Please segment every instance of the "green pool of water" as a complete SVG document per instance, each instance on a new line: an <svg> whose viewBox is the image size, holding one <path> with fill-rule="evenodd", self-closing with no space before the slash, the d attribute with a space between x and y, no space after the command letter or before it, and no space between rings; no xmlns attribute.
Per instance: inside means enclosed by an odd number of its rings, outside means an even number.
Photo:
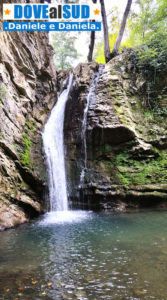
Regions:
<svg viewBox="0 0 167 300"><path fill-rule="evenodd" d="M97 214L89 212L76 212L64 215L60 214L49 214L43 217L43 219L30 224L19 227L19 228L0 233L0 299L20 299L24 300L29 299L33 300L44 299L79 299L84 300L89 299L93 300L98 299L167 299L167 212L150 212L132 213L116 215Z"/></svg>

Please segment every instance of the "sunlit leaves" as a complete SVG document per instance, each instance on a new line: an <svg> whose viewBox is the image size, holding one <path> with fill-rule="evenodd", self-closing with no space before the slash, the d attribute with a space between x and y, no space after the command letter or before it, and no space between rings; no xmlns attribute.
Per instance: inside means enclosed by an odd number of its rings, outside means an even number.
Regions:
<svg viewBox="0 0 167 300"><path fill-rule="evenodd" d="M137 2L139 6L139 12L134 14L135 13L131 14L131 20L129 23L129 42L131 42L133 46L141 45L142 44L148 41L158 34L163 32L166 31L167 27L167 1L165 0L138 0Z"/></svg>
<svg viewBox="0 0 167 300"><path fill-rule="evenodd" d="M118 8L116 7L112 10L111 17L109 29L109 40L110 50L112 51L113 48L116 41L119 30L120 24L120 22L118 14ZM103 41L101 41L96 45L95 52L95 60L99 63L105 64L104 49L104 45Z"/></svg>
<svg viewBox="0 0 167 300"><path fill-rule="evenodd" d="M163 41L164 44L167 43L167 0L135 0L136 5L137 6L132 6L132 10L135 7L135 11L132 11L128 20L127 25L126 32L124 36L124 39L121 45L120 51L126 47L133 47L138 46L146 43L153 40ZM117 37L118 31L120 26L120 22L117 8L114 8L112 12L110 25L109 27L110 35L109 33L110 44L110 48L112 52L112 50ZM104 63L104 57L103 53L104 47L102 41L97 44L95 53L95 57L96 61L100 63ZM147 47L146 51L140 54L142 59L147 59L147 57L154 59L157 55L157 50L155 46L153 50ZM164 55L162 50L161 54Z"/></svg>

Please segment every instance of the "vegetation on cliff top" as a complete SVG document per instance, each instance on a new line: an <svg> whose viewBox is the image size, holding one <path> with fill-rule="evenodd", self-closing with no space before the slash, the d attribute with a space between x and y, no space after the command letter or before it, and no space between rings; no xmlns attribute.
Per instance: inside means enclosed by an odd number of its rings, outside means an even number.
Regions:
<svg viewBox="0 0 167 300"><path fill-rule="evenodd" d="M121 44L120 51L122 51L128 47L135 48L136 46L140 46L149 42L153 41L158 43L160 41L166 43L167 39L167 4L166 0L137 0L137 11L133 1L131 12L129 16L126 28L126 32L123 40ZM110 15L109 35L109 39L110 49L112 50L116 42L121 22L118 10L115 7ZM105 63L104 50L104 44L102 40L95 46L95 58L98 63ZM155 52L155 48L149 51L149 44L148 47L142 47L142 54L146 57L153 58Z"/></svg>
<svg viewBox="0 0 167 300"><path fill-rule="evenodd" d="M166 106L162 107L160 105L160 101L166 96L166 102L167 100L167 88L165 87L161 90L160 76L166 72L167 72L167 46L166 48L167 40L167 33L161 35L153 37L152 39L132 52L130 56L131 62L133 63L134 71L140 72L146 81L146 86L145 90L147 97L146 96L145 106L152 110L156 115L160 115L167 114L167 110Z"/></svg>

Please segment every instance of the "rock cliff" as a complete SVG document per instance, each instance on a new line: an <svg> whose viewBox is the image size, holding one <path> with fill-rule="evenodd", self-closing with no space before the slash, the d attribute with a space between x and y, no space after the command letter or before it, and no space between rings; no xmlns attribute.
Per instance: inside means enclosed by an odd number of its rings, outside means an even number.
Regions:
<svg viewBox="0 0 167 300"><path fill-rule="evenodd" d="M43 194L45 190L46 174L42 156L41 137L41 130L46 118L54 104L56 95L55 87L56 75L52 59L53 55L53 51L48 42L48 35L44 33L31 32L27 33L21 32L4 33L0 31L0 129L0 229L9 228L24 222L37 215L43 211L46 207L44 200Z"/></svg>
<svg viewBox="0 0 167 300"><path fill-rule="evenodd" d="M125 210L129 208L148 207L166 207L167 193L167 160L166 113L157 116L145 107L145 100L148 96L145 88L146 82L139 72L136 72L130 59L131 50L128 50L99 69L99 65L95 63L85 64L79 64L74 71L74 80L66 108L64 130L65 137L66 163L69 199L71 207L86 208L101 210ZM47 179L42 150L41 133L44 124L56 100L56 85L58 90L62 90L67 82L68 72L60 72L56 74L53 62L53 51L48 41L48 35L42 32L38 33L4 33L0 32L0 175L0 230L23 223L45 211L47 206ZM84 181L81 182L81 173L84 167L85 153L83 137L82 133L84 112L91 83L99 75L94 93L90 98L86 128L86 144L87 166L84 177ZM166 77L162 73L157 90L161 90L160 103L162 107L166 105Z"/></svg>
<svg viewBox="0 0 167 300"><path fill-rule="evenodd" d="M127 208L150 207L166 207L167 193L167 142L166 131L167 127L166 122L167 114L157 116L145 107L145 100L148 96L144 87L146 82L139 72L133 71L133 64L130 59L131 53L130 49L105 65L102 71L95 89L95 95L91 98L88 112L86 138L87 136L87 168L85 174L85 181L82 185L80 181L80 176L83 166L84 155L83 150L83 142L81 133L84 107L85 107L90 86L90 83L93 79L94 74L98 69L98 65L94 63L86 65L81 63L74 71L75 79L71 93L71 97L67 103L65 123L65 137L68 186L71 203L72 206L89 208L94 209L103 209L126 210ZM163 73L159 81L161 84L161 105L163 106L166 102L167 97L165 88L166 84Z"/></svg>

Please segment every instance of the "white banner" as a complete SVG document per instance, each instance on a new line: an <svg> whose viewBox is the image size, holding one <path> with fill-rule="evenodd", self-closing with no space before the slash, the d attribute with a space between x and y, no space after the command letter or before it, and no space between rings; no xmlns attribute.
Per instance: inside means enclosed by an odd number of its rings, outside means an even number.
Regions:
<svg viewBox="0 0 167 300"><path fill-rule="evenodd" d="M82 3L76 4L36 4L32 3L24 4L3 4L3 20L37 20L60 21L60 20L67 21L71 20L74 21L79 21L90 20L101 21L101 9L100 4L95 4L91 3L89 4L85 3L81 4Z"/></svg>

